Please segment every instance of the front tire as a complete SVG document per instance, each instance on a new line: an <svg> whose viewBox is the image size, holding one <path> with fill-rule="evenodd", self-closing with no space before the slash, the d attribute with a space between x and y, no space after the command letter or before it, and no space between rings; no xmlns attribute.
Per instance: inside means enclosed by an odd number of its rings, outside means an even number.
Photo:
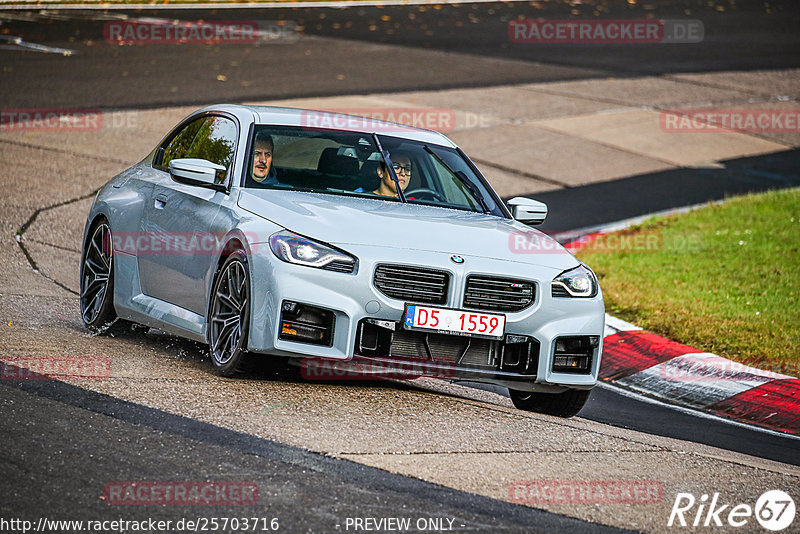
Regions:
<svg viewBox="0 0 800 534"><path fill-rule="evenodd" d="M216 372L223 376L229 377L245 372L247 339L250 313L250 281L246 255L242 250L236 250L228 257L219 271L213 286L210 302L208 327L209 331L209 347L212 363Z"/></svg>
<svg viewBox="0 0 800 534"><path fill-rule="evenodd" d="M590 390L585 390L569 389L565 392L552 394L553 393L528 392L509 389L509 393L514 406L518 409L562 417L568 418L577 414L583 407L589 398Z"/></svg>

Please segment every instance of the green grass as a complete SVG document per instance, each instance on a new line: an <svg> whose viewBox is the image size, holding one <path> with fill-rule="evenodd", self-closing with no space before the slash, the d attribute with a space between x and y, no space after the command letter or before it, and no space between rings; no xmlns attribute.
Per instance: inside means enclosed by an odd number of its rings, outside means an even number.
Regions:
<svg viewBox="0 0 800 534"><path fill-rule="evenodd" d="M798 376L800 361L800 188L732 198L721 204L707 206L686 214L657 218L623 232L604 236L577 255L598 273L605 299L607 312L670 339L750 365Z"/></svg>

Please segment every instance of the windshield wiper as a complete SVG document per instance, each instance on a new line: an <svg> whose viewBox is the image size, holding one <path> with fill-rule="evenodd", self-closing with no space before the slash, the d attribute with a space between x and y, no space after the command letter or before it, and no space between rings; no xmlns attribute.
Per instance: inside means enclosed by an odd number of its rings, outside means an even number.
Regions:
<svg viewBox="0 0 800 534"><path fill-rule="evenodd" d="M454 176L471 192L473 196L479 203L484 213L490 213L490 211L483 196L477 188L469 179L463 171L455 171L449 167L445 161L432 150L429 146L425 145L424 149L430 154L448 171Z"/></svg>
<svg viewBox="0 0 800 534"><path fill-rule="evenodd" d="M402 203L407 203L407 201L402 188L389 158L388 152L385 152L379 140L377 133L373 133L372 136L378 150L382 156L386 167L391 177L395 184L398 195Z"/></svg>

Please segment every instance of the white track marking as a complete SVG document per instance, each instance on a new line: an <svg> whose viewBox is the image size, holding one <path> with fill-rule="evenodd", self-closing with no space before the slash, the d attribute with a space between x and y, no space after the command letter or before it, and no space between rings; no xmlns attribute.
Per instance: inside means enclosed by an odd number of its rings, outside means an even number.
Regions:
<svg viewBox="0 0 800 534"><path fill-rule="evenodd" d="M4 49L26 50L45 53L52 53L66 56L70 56L75 54L74 50L48 46L35 43L28 42L19 37L6 35L0 35L0 43L4 42L9 44L0 45Z"/></svg>

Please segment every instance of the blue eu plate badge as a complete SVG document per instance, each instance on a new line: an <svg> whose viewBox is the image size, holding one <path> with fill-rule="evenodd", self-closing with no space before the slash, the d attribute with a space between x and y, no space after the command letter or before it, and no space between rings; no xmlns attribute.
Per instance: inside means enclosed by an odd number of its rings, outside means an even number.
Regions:
<svg viewBox="0 0 800 534"><path fill-rule="evenodd" d="M405 323L406 327L412 327L414 322L415 310L416 306L407 306L406 311Z"/></svg>

